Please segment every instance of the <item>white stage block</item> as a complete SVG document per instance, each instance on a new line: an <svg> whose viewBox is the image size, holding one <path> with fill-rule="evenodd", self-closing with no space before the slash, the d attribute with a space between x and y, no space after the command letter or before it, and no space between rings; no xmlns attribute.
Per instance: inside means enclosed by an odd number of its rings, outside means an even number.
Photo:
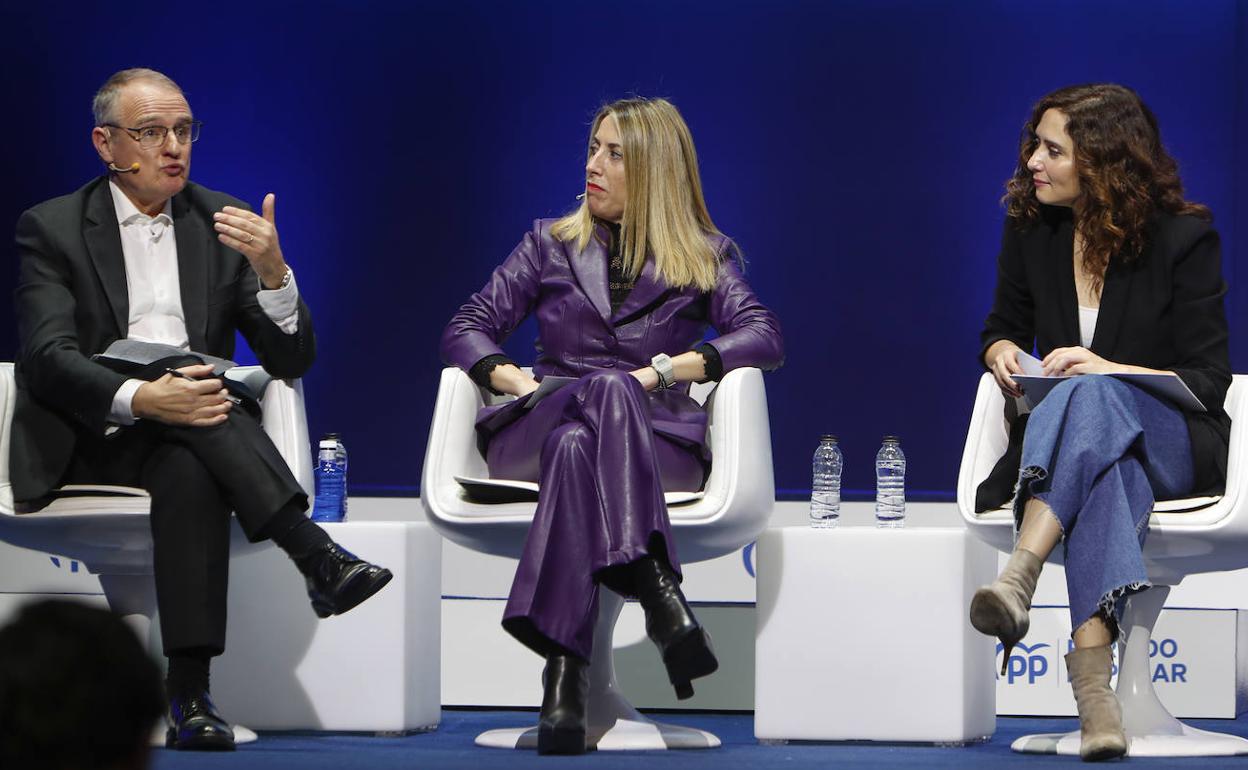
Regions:
<svg viewBox="0 0 1248 770"><path fill-rule="evenodd" d="M375 596L342 616L319 620L309 605L303 578L288 557L272 544L249 545L236 526L230 565L229 628L226 653L213 662L212 694L223 714L254 729L300 729L387 732L432 730L440 721L440 606L441 538L424 522L349 522L323 525L336 542L361 557L391 569L395 578Z"/></svg>
<svg viewBox="0 0 1248 770"><path fill-rule="evenodd" d="M993 640L975 632L966 619L973 590L993 579L997 552L969 536L963 526L892 529L844 525L831 531L789 526L769 529L759 538L755 702L755 735L762 740L856 740L957 743L985 739L995 731L994 673L991 666Z"/></svg>

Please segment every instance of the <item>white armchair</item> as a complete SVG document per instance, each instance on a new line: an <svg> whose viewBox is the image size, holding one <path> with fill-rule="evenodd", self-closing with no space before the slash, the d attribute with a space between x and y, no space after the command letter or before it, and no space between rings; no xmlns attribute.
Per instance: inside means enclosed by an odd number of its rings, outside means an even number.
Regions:
<svg viewBox="0 0 1248 770"><path fill-rule="evenodd" d="M1224 405L1232 420L1226 489L1222 496L1159 502L1152 511L1144 553L1147 571L1153 587L1128 599L1119 644L1120 670L1116 692L1123 709L1124 728L1129 741L1128 756L1216 756L1248 753L1248 739L1189 728L1170 715L1154 693L1148 648L1153 628L1171 588L1189 574L1237 569L1248 566L1248 431L1248 375L1235 375ZM1003 397L990 374L981 376L959 474L957 497L962 518L975 536L1006 553L1013 549L1013 515L1009 506L979 514L974 513L975 492L1006 448L1008 435L1003 416ZM1014 752L1078 755L1081 734L1075 733L1025 736L1012 743ZM1060 562L1061 547L1049 559Z"/></svg>
<svg viewBox="0 0 1248 770"><path fill-rule="evenodd" d="M682 563L702 561L730 553L753 541L764 530L774 504L774 482L767 406L762 374L757 368L730 371L717 386L694 386L693 396L708 405L708 434L713 456L712 469L700 499L668 508L673 532ZM518 559L535 509L535 503L482 504L468 499L454 477L488 477L486 465L477 448L474 426L477 410L491 398L456 367L443 370L422 472L421 500L434 527L449 539L469 549ZM590 664L587 742L599 750L628 749L707 748L720 745L718 737L703 731L653 722L637 712L620 691L614 672L612 634L624 601L619 595L603 589ZM504 748L535 748L536 727L489 731L477 737L477 745Z"/></svg>

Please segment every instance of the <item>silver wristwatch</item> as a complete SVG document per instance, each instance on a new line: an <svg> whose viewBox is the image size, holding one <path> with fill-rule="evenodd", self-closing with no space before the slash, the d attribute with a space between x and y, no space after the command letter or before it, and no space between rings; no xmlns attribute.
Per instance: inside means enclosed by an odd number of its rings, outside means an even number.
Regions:
<svg viewBox="0 0 1248 770"><path fill-rule="evenodd" d="M676 381L673 364L671 357L666 354L660 353L652 358L651 363L651 367L656 371L659 381L658 387L661 389L669 388L676 384Z"/></svg>
<svg viewBox="0 0 1248 770"><path fill-rule="evenodd" d="M270 290L264 283L257 274L257 281L259 290L266 291L277 291L288 288L293 279L293 273L290 267L288 265L286 270L278 287Z"/></svg>

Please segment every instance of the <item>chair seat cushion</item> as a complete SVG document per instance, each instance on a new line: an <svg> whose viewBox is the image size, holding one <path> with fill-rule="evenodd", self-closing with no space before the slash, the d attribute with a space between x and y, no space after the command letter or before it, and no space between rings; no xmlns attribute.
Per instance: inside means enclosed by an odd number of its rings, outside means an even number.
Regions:
<svg viewBox="0 0 1248 770"><path fill-rule="evenodd" d="M538 498L539 485L534 482L515 480L472 477L454 475L454 479L460 484L467 499L474 502L487 503L535 502ZM684 504L700 500L704 495L704 491L676 491L664 493L666 504L670 506Z"/></svg>
<svg viewBox="0 0 1248 770"><path fill-rule="evenodd" d="M17 514L25 518L67 514L137 514L146 515L150 513L150 495L141 488L113 485L96 485L70 484L56 489L36 504L22 503L17 504Z"/></svg>
<svg viewBox="0 0 1248 770"><path fill-rule="evenodd" d="M1156 501L1153 508L1153 514L1161 513L1176 514L1195 512L1210 507L1222 499L1222 495L1215 495ZM1012 514L1013 504L1013 498L1006 504L980 513L982 518L995 515L1003 512Z"/></svg>

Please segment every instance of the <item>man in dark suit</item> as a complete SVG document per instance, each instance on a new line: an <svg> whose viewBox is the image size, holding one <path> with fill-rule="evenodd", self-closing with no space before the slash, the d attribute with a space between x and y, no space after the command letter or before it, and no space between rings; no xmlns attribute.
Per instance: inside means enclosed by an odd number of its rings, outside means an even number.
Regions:
<svg viewBox="0 0 1248 770"><path fill-rule="evenodd" d="M93 144L110 173L67 195L26 210L16 226L20 269L16 300L21 345L11 458L15 499L27 510L35 510L63 483L117 483L143 487L150 492L155 576L164 650L170 661L166 683L170 706L169 745L182 749L233 749L233 733L208 699L209 661L224 650L230 511L251 540L271 539L290 555L306 578L314 610L321 618L349 610L385 586L391 572L356 558L332 542L324 530L306 518L307 497L255 418L235 405L210 366L197 364L192 352L231 358L236 330L242 332L266 370L275 377L298 378L310 367L316 350L312 323L279 245L271 193L257 216L238 200L188 182L191 148L200 130L178 85L159 72L135 68L114 74L95 95ZM126 338L170 345L188 352L185 364L152 380L127 377L91 359L115 341Z"/></svg>

